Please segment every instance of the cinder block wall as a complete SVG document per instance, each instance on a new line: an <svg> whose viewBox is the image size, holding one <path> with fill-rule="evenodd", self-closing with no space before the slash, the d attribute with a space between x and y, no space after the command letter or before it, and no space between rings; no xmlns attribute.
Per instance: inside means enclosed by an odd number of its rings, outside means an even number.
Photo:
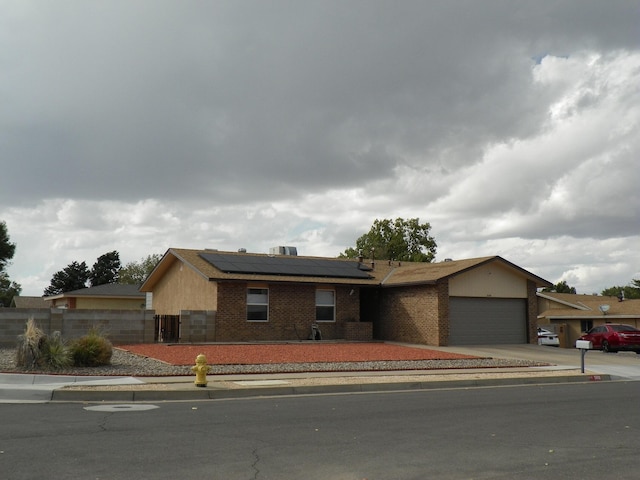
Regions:
<svg viewBox="0 0 640 480"><path fill-rule="evenodd" d="M51 316L51 309L3 308L0 311L0 346L5 347L15 347L18 340L18 336L23 334L25 330L27 320L33 317L39 327L46 332L50 332Z"/></svg>
<svg viewBox="0 0 640 480"><path fill-rule="evenodd" d="M186 311L184 310L180 312L180 343L196 343L213 342L215 339L216 311Z"/></svg>
<svg viewBox="0 0 640 480"><path fill-rule="evenodd" d="M243 341L286 341L307 340L311 331L311 325L316 321L315 304L316 285L269 284L264 286L269 288L269 322L251 322L246 320L246 293L249 284L220 282L218 286L218 307L216 318L215 341L220 342ZM359 319L359 297L356 290L351 294L352 287L336 286L336 322L319 322L323 339L344 339L344 326L345 322Z"/></svg>
<svg viewBox="0 0 640 480"><path fill-rule="evenodd" d="M24 333L27 320L33 317L39 328L49 335L56 331L60 331L64 339L68 340L86 335L93 327L101 328L113 344L144 343L152 343L154 339L154 312L150 310L75 310L53 309L1 309L0 314L0 346L7 347L13 347L17 344L18 336Z"/></svg>
<svg viewBox="0 0 640 480"><path fill-rule="evenodd" d="M61 331L64 338L76 338L86 334L94 327L103 331L113 344L148 343L153 342L154 322L154 312L149 310L142 311L122 310L80 310L76 309L57 311L62 313L62 319L63 323Z"/></svg>

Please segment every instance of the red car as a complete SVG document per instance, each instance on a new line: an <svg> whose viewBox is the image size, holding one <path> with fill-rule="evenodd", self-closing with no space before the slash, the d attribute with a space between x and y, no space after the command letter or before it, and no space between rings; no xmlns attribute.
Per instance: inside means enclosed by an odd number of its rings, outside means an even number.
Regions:
<svg viewBox="0 0 640 480"><path fill-rule="evenodd" d="M594 349L599 349L605 352L616 352L622 350L634 351L640 355L640 330L629 325L621 324L606 324L594 327L580 337L580 340L586 340L591 341Z"/></svg>

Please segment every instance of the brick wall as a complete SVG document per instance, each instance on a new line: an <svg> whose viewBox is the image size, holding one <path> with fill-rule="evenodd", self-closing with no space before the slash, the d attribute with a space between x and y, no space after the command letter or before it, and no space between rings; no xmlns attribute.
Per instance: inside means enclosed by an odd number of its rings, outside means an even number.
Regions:
<svg viewBox="0 0 640 480"><path fill-rule="evenodd" d="M316 320L315 297L316 285L292 284L256 284L222 282L218 283L218 308L216 316L215 342L236 341L307 340L310 334L312 325ZM350 287L338 286L334 289L336 293L336 322L319 322L323 339L344 339L344 323L359 319L359 297L355 288L353 295ZM269 289L269 322L252 322L246 320L246 291L249 286Z"/></svg>
<svg viewBox="0 0 640 480"><path fill-rule="evenodd" d="M436 291L438 306L438 338L437 343L433 343L429 345L443 346L447 346L450 332L450 323L449 319L450 315L449 303L450 301L449 288L449 284L448 280L437 282Z"/></svg>
<svg viewBox="0 0 640 480"><path fill-rule="evenodd" d="M373 326L372 322L346 322L344 325L344 339L348 341L371 341L373 338Z"/></svg>
<svg viewBox="0 0 640 480"><path fill-rule="evenodd" d="M379 332L381 339L385 340L432 345L444 345L448 336L448 294L447 283L438 285L424 285L380 290L380 325ZM442 311L439 306L443 306Z"/></svg>

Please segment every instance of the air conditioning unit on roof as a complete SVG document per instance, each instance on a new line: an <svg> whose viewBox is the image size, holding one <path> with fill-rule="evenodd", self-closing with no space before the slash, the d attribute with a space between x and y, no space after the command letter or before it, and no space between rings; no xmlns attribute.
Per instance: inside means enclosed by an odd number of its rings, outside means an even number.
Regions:
<svg viewBox="0 0 640 480"><path fill-rule="evenodd" d="M272 255L280 255L297 256L297 248L293 246L279 246L275 247L271 247L269 253Z"/></svg>

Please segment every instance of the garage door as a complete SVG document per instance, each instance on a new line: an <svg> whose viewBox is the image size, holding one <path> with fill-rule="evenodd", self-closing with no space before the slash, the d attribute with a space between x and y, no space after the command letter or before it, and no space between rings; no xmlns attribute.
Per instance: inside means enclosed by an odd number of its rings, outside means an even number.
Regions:
<svg viewBox="0 0 640 480"><path fill-rule="evenodd" d="M479 345L502 344L520 344L527 343L526 324L526 299L498 299L476 298L461 298L451 297L450 302L450 330L449 345Z"/></svg>

